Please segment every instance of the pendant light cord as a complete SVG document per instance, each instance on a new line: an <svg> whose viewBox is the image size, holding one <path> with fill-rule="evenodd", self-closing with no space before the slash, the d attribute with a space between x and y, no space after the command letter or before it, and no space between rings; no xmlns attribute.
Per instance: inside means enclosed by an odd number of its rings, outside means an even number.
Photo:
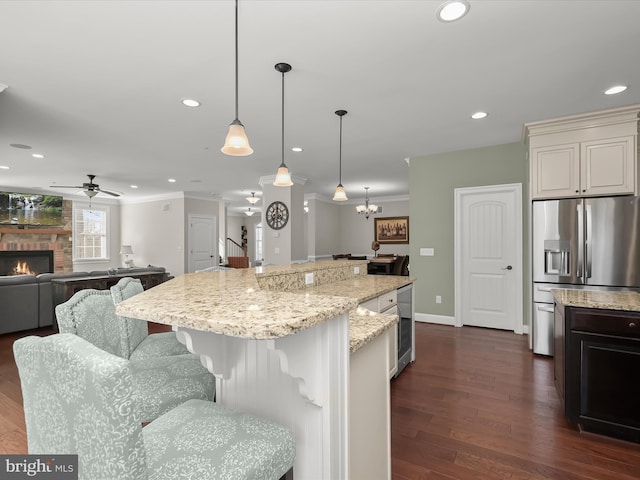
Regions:
<svg viewBox="0 0 640 480"><path fill-rule="evenodd" d="M339 148L339 184L342 185L341 180L341 171L342 151L342 114L340 117L340 121Z"/></svg>
<svg viewBox="0 0 640 480"><path fill-rule="evenodd" d="M239 86L238 77L238 20L238 0L236 0L235 3L235 120L238 121L238 97L239 95L238 90Z"/></svg>
<svg viewBox="0 0 640 480"><path fill-rule="evenodd" d="M281 164L285 166L284 157L284 127L285 123L284 116L285 118L284 101L284 77L285 73L283 70L282 75L282 131L281 135L282 135L281 141L282 147L282 155Z"/></svg>

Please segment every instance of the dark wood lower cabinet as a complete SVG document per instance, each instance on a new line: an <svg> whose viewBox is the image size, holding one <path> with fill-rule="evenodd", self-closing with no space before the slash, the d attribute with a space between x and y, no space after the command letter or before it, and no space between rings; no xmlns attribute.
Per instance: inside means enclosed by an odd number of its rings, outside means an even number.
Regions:
<svg viewBox="0 0 640 480"><path fill-rule="evenodd" d="M564 364L564 405L566 417L586 431L602 434L640 443L640 313L611 310L567 307L565 313Z"/></svg>
<svg viewBox="0 0 640 480"><path fill-rule="evenodd" d="M122 278L129 277L140 279L143 287L146 290L167 280L168 274L164 272L145 272L141 273L134 273L99 276L75 277L52 279L52 291L54 306L64 302L71 298L75 292L85 289L92 289L105 290L118 283Z"/></svg>

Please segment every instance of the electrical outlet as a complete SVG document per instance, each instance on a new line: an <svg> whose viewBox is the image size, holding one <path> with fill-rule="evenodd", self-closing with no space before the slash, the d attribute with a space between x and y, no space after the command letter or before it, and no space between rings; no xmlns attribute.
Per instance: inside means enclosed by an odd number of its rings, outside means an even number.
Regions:
<svg viewBox="0 0 640 480"><path fill-rule="evenodd" d="M434 256L435 252L434 253L434 248L420 248L420 255L423 256Z"/></svg>
<svg viewBox="0 0 640 480"><path fill-rule="evenodd" d="M354 274L357 275L360 273L360 268L357 266L355 266L354 269Z"/></svg>
<svg viewBox="0 0 640 480"><path fill-rule="evenodd" d="M439 295L437 295L436 298L436 302L437 304L441 304L442 302L442 297Z"/></svg>
<svg viewBox="0 0 640 480"><path fill-rule="evenodd" d="M305 284L308 285L313 284L314 282L314 276L313 272L308 272L310 273L305 273Z"/></svg>

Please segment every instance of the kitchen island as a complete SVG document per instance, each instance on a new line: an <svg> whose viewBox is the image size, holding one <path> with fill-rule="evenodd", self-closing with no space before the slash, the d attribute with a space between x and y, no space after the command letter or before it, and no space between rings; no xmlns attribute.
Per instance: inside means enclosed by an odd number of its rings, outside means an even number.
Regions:
<svg viewBox="0 0 640 480"><path fill-rule="evenodd" d="M640 442L640 386L637 373L640 369L640 293L619 291L552 290L555 299L554 318L554 370L556 386L562 401L566 418L583 430L636 442Z"/></svg>
<svg viewBox="0 0 640 480"><path fill-rule="evenodd" d="M375 295L375 281L367 280L366 261L328 261L296 265L182 275L127 300L116 307L119 315L172 325L189 350L200 355L204 364L216 377L216 401L232 408L256 414L289 427L295 434L297 451L294 473L296 479L347 479L358 465L350 451L352 437L358 437L358 450L384 453L385 467L375 478L390 478L390 428L381 436L363 435L351 430L350 390L375 391L384 396L381 411L372 412L373 417L389 418L388 353L388 333L398 317L379 315L357 308L360 298L343 295L348 291L363 292L363 285L369 285L366 296ZM322 294L314 290L330 284L339 284L342 295ZM369 360L352 362L363 370L352 376L351 359L363 357ZM303 288L313 272L313 287ZM378 284L378 288L384 290L393 286ZM410 283L414 280L404 276L403 284Z"/></svg>

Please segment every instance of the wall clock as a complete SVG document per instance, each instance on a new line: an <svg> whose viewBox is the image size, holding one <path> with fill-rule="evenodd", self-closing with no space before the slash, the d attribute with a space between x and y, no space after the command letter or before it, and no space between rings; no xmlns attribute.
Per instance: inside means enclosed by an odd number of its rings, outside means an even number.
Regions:
<svg viewBox="0 0 640 480"><path fill-rule="evenodd" d="M287 206L283 202L277 201L273 201L268 207L266 211L266 218L268 226L273 229L276 230L282 229L287 224L289 217L289 212Z"/></svg>

